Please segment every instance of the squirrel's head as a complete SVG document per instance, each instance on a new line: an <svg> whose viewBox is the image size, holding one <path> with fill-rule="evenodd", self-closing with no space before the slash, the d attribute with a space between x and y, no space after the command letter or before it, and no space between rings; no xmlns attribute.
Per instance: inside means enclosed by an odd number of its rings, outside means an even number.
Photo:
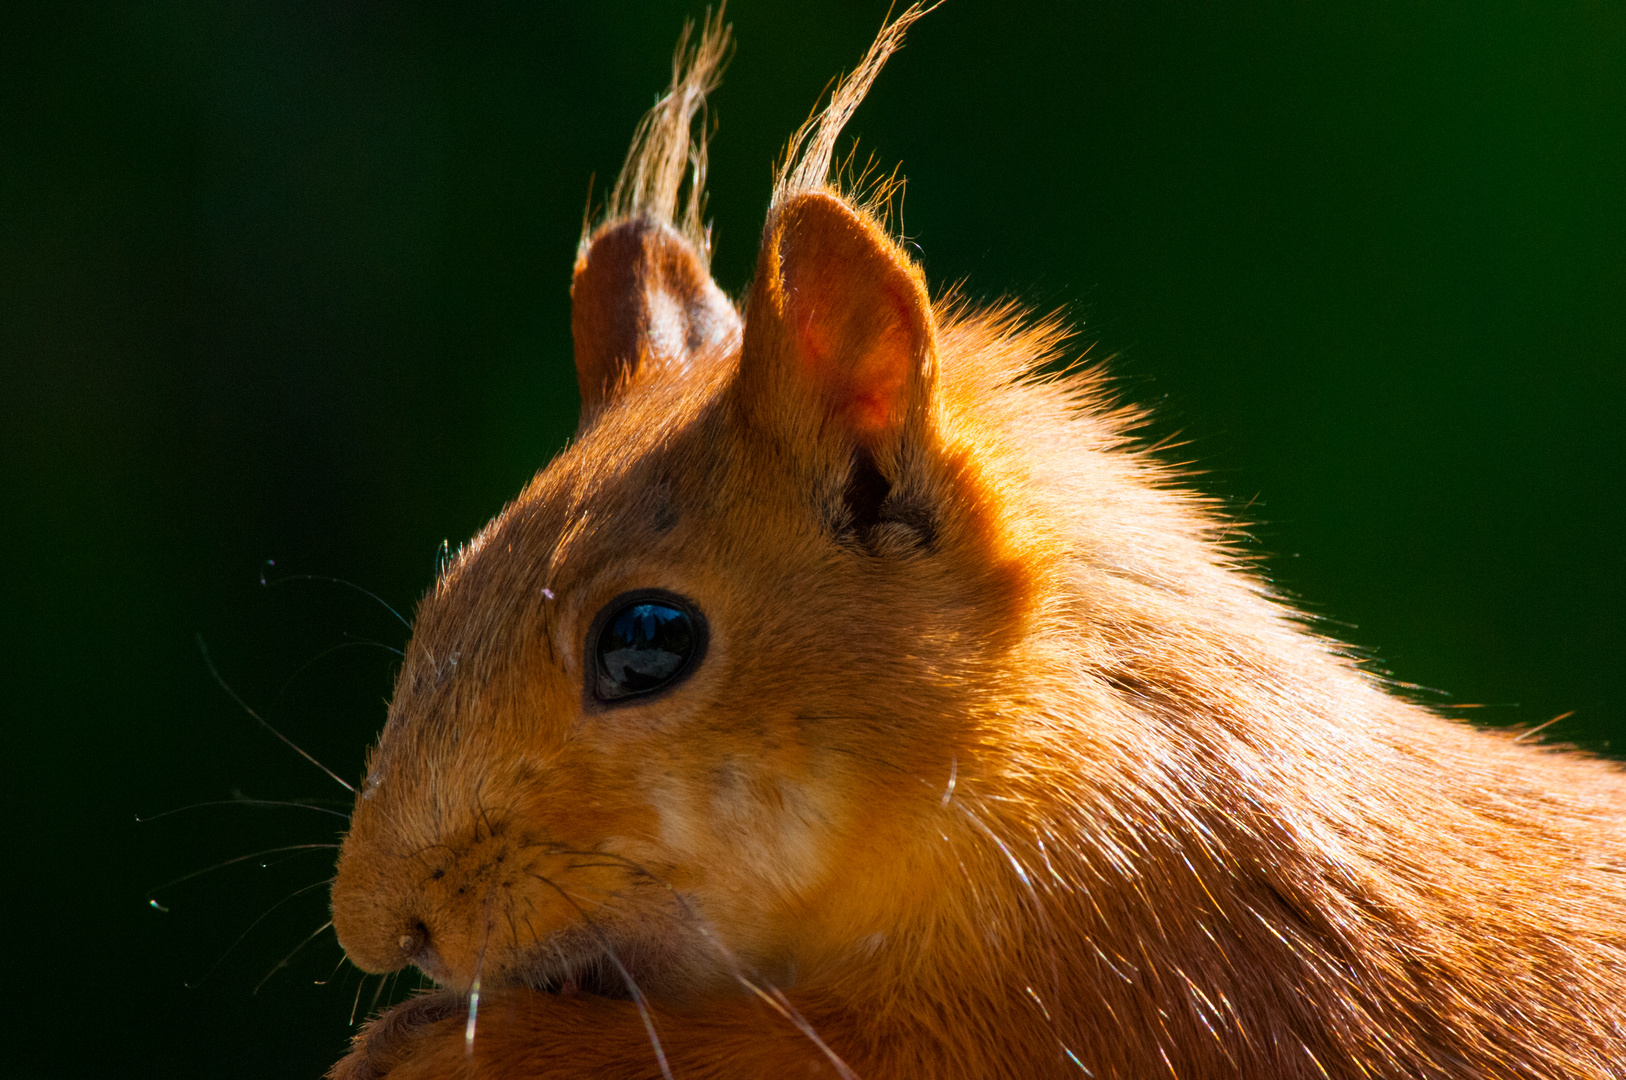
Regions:
<svg viewBox="0 0 1626 1080"><path fill-rule="evenodd" d="M978 421L986 373L947 385L938 368L945 343L920 270L873 215L822 182L828 159L781 175L743 314L712 281L694 213L673 215L678 170L657 168L681 145L721 44L712 33L643 133L628 171L653 176L612 197L610 218L585 239L574 271L573 332L583 411L578 437L450 565L420 608L382 738L372 755L333 886L334 925L351 960L374 972L415 964L452 988L501 981L625 994L629 975L648 994L684 996L756 971L777 982L861 955L927 898L910 887L952 833L969 827L945 797L973 763L1032 608L1033 570L1009 530L994 425ZM880 64L874 55L837 94L847 112Z"/></svg>

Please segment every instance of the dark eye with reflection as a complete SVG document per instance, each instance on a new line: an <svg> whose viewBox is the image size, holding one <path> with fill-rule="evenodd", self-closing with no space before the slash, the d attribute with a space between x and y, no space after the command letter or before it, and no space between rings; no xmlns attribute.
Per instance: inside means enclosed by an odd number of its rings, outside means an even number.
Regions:
<svg viewBox="0 0 1626 1080"><path fill-rule="evenodd" d="M646 590L625 594L610 602L595 619L589 641L594 664L590 685L594 697L605 703L652 694L674 685L699 664L706 645L706 621L688 600L665 591Z"/></svg>

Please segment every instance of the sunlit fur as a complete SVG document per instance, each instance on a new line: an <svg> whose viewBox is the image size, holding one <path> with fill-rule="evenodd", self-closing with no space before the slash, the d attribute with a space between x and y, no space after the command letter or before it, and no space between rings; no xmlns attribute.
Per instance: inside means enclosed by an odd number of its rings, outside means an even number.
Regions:
<svg viewBox="0 0 1626 1080"><path fill-rule="evenodd" d="M367 1027L334 1077L1114 1077L1606 1077L1626 1073L1626 783L1614 765L1452 723L1398 697L1311 629L1227 546L1228 522L1131 438L1137 414L1114 405L1097 371L1041 377L1065 357L1058 323L926 296L920 272L874 217L824 184L836 130L900 36L889 30L782 171L742 329L660 365L643 346L594 359L602 401L570 445L457 557L424 602L343 853L333 897L335 925L352 960L373 972L420 964L441 986ZM697 671L667 693L606 708L584 693L588 623L618 593L650 586L688 596L709 618L712 645ZM660 195L620 201L585 241L576 303L602 302L584 271L599 240L636 219L650 243L618 256L667 303L727 321L700 282L641 270L649 254L704 268L698 233L674 218L681 170L667 170ZM658 108L629 169L688 143L693 111ZM709 85L722 50L713 27L673 87ZM861 469L879 472L891 492L863 524L848 486ZM605 995L573 991L594 967ZM467 991L482 987L471 1044Z"/></svg>

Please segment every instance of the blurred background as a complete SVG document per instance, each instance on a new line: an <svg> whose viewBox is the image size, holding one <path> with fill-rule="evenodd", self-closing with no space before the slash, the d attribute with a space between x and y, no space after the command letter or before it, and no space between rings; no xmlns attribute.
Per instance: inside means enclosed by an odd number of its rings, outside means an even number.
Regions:
<svg viewBox="0 0 1626 1080"><path fill-rule="evenodd" d="M357 977L322 926L339 817L240 801L305 799L342 811L347 792L261 729L210 676L200 641L232 691L342 777L353 778L382 719L404 626L442 548L470 536L567 439L577 412L568 321L568 275L590 184L612 181L636 120L666 81L671 44L696 4L149 3L5 5L0 11L0 502L11 556L4 589L4 834L12 891L5 944L14 998L0 1076L315 1077L341 1052L355 1017L411 988ZM918 26L848 130L910 180L900 222L934 282L1068 312L1091 356L1110 359L1125 396L1157 406L1155 426L1247 520L1275 582L1428 700L1485 723L1531 725L1574 711L1549 734L1606 753L1626 750L1623 509L1626 427L1626 12L1619 4L1168 3L1119 0L1020 5L953 0ZM800 5L734 0L738 54L715 101L712 198L718 280L733 293L747 285L776 153L832 76L853 66L884 17L885 0Z"/></svg>

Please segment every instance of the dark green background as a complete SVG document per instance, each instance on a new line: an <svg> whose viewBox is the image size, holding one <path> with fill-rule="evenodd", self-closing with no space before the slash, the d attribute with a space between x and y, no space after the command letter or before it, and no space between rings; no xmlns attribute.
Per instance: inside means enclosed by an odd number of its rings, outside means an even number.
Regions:
<svg viewBox="0 0 1626 1080"><path fill-rule="evenodd" d="M341 576L408 610L431 579L440 542L467 537L563 443L575 420L566 285L590 174L611 178L636 119L660 84L686 5L164 4L6 6L0 18L0 445L7 552L3 661L9 1035L0 1075L313 1076L340 1051L358 984L325 934L254 994L262 975L327 916L320 887L293 899L251 930L198 989L188 989L266 907L330 872L325 848L262 869L256 859L160 892L169 914L146 907L148 886L261 847L332 840L337 818L236 806L202 808L138 826L133 817L210 799L342 795L339 788L255 727L211 681L193 641L201 633L233 686L347 778L382 719L394 656L362 641L401 644L403 627L361 595L313 581L261 588L260 571ZM1622 489L1626 410L1626 9L1615 3L1088 3L1027 7L954 0L919 26L851 126L865 147L909 176L902 221L933 281L1067 308L1096 357L1113 357L1127 395L1159 406L1156 434L1183 431L1206 488L1235 501L1279 584L1440 704L1489 703L1475 718L1528 725L1576 709L1553 733L1595 748L1623 745ZM749 275L775 153L831 75L854 64L886 5L734 2L739 54L716 101L713 196L719 281L737 291Z"/></svg>

